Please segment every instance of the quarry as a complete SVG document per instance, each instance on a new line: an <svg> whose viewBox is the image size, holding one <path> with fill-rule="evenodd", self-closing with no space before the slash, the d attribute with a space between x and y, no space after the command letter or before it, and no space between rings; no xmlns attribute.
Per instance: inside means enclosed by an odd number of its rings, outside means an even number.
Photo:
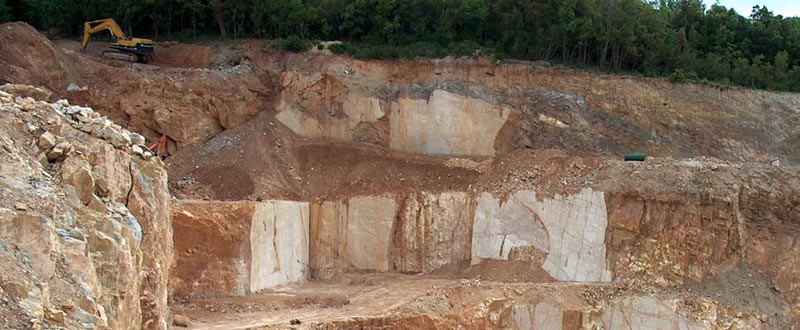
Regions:
<svg viewBox="0 0 800 330"><path fill-rule="evenodd" d="M369 61L333 55L323 50L295 53L273 50L256 41L193 44L161 43L154 61L143 65L103 59L96 48L83 52L74 40L49 40L25 23L0 24L0 319L5 329L800 329L800 95L672 82L666 80L549 67L540 63L466 58ZM644 162L625 162L624 153L646 153ZM162 139L163 152L148 147Z"/></svg>

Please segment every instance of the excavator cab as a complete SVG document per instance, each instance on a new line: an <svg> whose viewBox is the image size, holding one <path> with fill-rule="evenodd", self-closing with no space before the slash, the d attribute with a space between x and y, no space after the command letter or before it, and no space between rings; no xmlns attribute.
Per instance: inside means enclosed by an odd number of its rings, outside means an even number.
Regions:
<svg viewBox="0 0 800 330"><path fill-rule="evenodd" d="M103 51L103 57L126 60L131 62L146 63L152 60L155 52L155 45L153 40L140 38L128 38L118 24L112 18L104 19L86 22L84 24L84 30L82 44L82 48L85 50L92 34L106 30L117 40L109 44L109 49Z"/></svg>

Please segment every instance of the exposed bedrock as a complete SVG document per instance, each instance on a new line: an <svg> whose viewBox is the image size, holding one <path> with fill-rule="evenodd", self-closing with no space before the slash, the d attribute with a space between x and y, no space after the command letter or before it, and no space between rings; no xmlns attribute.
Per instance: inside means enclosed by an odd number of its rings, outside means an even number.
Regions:
<svg viewBox="0 0 800 330"><path fill-rule="evenodd" d="M618 191L609 193L586 188L570 194L547 196L527 189L496 197L488 193L447 192L441 193L415 193L403 196L390 194L306 203L277 201L220 203L182 202L173 207L176 239L176 268L172 277L177 296L242 294L293 281L331 277L341 272L362 271L429 273L446 266L462 269L489 259L514 262L526 261L542 269L554 280L572 282L621 282L660 288L674 287L707 280L728 269L743 266L753 266L775 282L775 288L794 304L798 303L798 242L787 233L797 229L796 216L785 211L798 206L794 195L763 196L756 187L738 188L704 196L676 194L652 195Z"/></svg>
<svg viewBox="0 0 800 330"><path fill-rule="evenodd" d="M308 267L309 243L308 226L309 212L308 203L284 201L246 202L221 202L183 201L172 205L175 246L174 266L171 272L171 284L174 298L214 297L247 294L281 284L308 279Z"/></svg>
<svg viewBox="0 0 800 330"><path fill-rule="evenodd" d="M509 260L510 255L526 247L546 256L542 266L553 278L563 281L607 282L612 279L606 260L605 236L607 225L606 207L603 193L586 189L577 194L565 196L557 195L553 198L537 199L535 192L529 191L518 191L508 196L508 200L503 202L486 193L481 194L478 201L473 231L472 248L473 264L482 258Z"/></svg>
<svg viewBox="0 0 800 330"><path fill-rule="evenodd" d="M721 91L657 81L639 81L622 77L588 76L572 72L556 72L519 64L497 66L479 61L420 61L401 65L341 58L290 58L280 76L279 95L274 102L276 118L300 136L325 140L364 142L403 151L433 155L496 156L518 148L557 148L570 152L617 155L634 150L660 156L687 157L703 155L729 160L767 161L776 158L797 161L797 155L789 149L796 141L797 110L800 102L795 95Z"/></svg>
<svg viewBox="0 0 800 330"><path fill-rule="evenodd" d="M0 94L0 139L3 151L0 157L0 286L5 311L20 312L19 317L2 319L3 328L36 328L46 322L57 328L138 329L167 329L171 318L168 306L168 272L171 266L173 238L166 171L160 161L134 153L131 147L140 147L132 142L121 143L113 138L133 135L117 126L106 126L113 135L87 134L84 129L91 118L82 114L93 109L69 106L68 102L49 103L24 96L48 93L33 87L4 85Z"/></svg>

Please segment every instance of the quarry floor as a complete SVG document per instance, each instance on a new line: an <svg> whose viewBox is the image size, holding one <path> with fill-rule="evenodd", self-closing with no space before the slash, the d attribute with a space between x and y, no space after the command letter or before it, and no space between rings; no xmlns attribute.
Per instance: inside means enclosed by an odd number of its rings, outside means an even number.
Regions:
<svg viewBox="0 0 800 330"><path fill-rule="evenodd" d="M554 300L573 301L577 310L588 304L584 301L574 301L580 296L575 293L583 293L593 289L608 288L610 284L590 283L577 283L495 282L476 279L451 279L428 276L374 273L370 274L350 274L331 280L290 284L241 297L210 299L199 299L176 305L173 310L192 319L189 329L302 329L323 323L402 315L429 313L434 314L442 310L450 310L455 304L465 309L475 307L487 297L505 297L509 291L520 290L544 293ZM447 301L426 299L432 296L447 297ZM300 320L300 325L291 325L291 320Z"/></svg>

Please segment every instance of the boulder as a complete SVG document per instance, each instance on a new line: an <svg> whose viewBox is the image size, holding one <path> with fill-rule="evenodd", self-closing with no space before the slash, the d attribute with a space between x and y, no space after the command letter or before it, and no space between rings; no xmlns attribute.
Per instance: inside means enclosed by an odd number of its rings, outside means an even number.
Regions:
<svg viewBox="0 0 800 330"><path fill-rule="evenodd" d="M46 156L49 161L55 161L60 157L66 154L72 150L72 144L67 141L63 141L56 144L51 150L46 153Z"/></svg>
<svg viewBox="0 0 800 330"><path fill-rule="evenodd" d="M44 132L39 138L37 143L39 148L44 151L48 151L56 145L56 138L52 133L48 132Z"/></svg>
<svg viewBox="0 0 800 330"><path fill-rule="evenodd" d="M113 126L106 126L103 131L103 137L115 147L120 148L124 147L128 145L128 141L126 141L123 135L118 130L113 128Z"/></svg>
<svg viewBox="0 0 800 330"><path fill-rule="evenodd" d="M67 86L66 90L69 92L77 92L81 90L81 89L76 83L72 82Z"/></svg>
<svg viewBox="0 0 800 330"><path fill-rule="evenodd" d="M95 188L95 183L94 178L92 175L92 169L88 162L81 156L72 156L65 159L61 166L62 182L67 185L74 187L78 197L83 205L88 205L92 198Z"/></svg>
<svg viewBox="0 0 800 330"><path fill-rule="evenodd" d="M144 146L146 142L144 136L140 135L142 134L134 133L130 133L130 137L131 141L132 144L137 145Z"/></svg>
<svg viewBox="0 0 800 330"><path fill-rule="evenodd" d="M191 320L189 317L179 314L173 314L173 325L181 327L187 327L191 324Z"/></svg>

